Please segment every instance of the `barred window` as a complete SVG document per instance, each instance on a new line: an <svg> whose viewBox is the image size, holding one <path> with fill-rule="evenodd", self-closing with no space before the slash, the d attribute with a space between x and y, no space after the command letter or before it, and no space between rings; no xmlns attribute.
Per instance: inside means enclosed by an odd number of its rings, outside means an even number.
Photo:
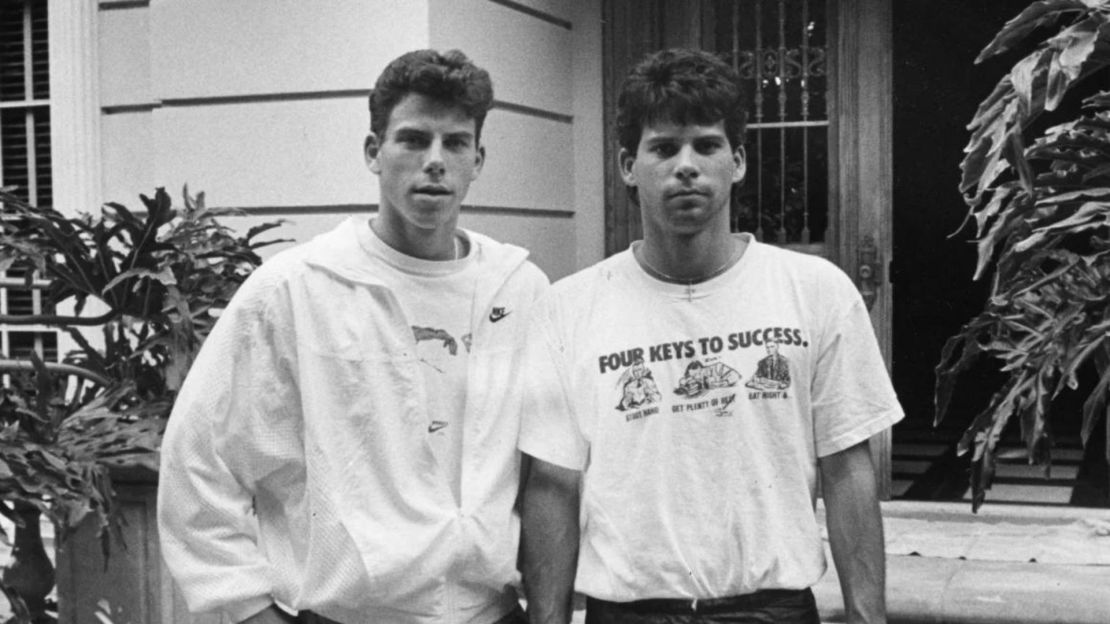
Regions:
<svg viewBox="0 0 1110 624"><path fill-rule="evenodd" d="M47 0L0 0L0 186L15 187L14 193L34 205L50 208L53 202L51 169L49 67L49 50L47 24ZM58 336L56 331L42 326L0 326L0 355L16 358L25 358L33 351L48 360L58 360ZM22 315L50 313L39 288L26 288L22 270L14 270L0 277L0 314Z"/></svg>
<svg viewBox="0 0 1110 624"><path fill-rule="evenodd" d="M829 33L830 15L836 5L826 0L717 0L716 49L732 61L742 77L750 100L747 144L748 176L739 193L733 194L732 229L753 232L759 239L774 243L815 243L825 241L829 218L829 131L828 94L831 86Z"/></svg>

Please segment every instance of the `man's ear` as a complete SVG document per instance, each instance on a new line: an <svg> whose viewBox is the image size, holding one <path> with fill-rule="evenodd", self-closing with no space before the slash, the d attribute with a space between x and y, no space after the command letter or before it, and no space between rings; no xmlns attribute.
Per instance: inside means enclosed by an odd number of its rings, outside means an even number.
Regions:
<svg viewBox="0 0 1110 624"><path fill-rule="evenodd" d="M380 163L378 159L380 148L380 144L378 138L375 133L371 132L367 136L364 142L364 157L368 168L375 174L379 174L381 170Z"/></svg>
<svg viewBox="0 0 1110 624"><path fill-rule="evenodd" d="M479 145L475 152L476 152L475 159L475 165L473 169L473 173L471 177L471 181L477 179L484 165L486 153L484 145Z"/></svg>
<svg viewBox="0 0 1110 624"><path fill-rule="evenodd" d="M637 186L632 173L632 168L635 161L635 155L624 148L620 148L618 155L618 163L621 177L626 186Z"/></svg>
<svg viewBox="0 0 1110 624"><path fill-rule="evenodd" d="M746 168L747 162L745 149L743 145L739 145L733 152L733 157L736 168L735 168L732 181L734 184L743 181L746 175Z"/></svg>

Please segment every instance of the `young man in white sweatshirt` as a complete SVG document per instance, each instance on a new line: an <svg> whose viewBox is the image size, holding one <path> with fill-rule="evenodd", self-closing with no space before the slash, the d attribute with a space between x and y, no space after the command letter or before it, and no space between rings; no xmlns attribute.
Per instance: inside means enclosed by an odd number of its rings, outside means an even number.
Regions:
<svg viewBox="0 0 1110 624"><path fill-rule="evenodd" d="M518 493L519 361L529 307L548 282L522 249L456 227L461 204L484 162L481 128L494 99L489 76L458 51L417 50L397 58L383 71L370 98L371 131L365 142L365 161L381 183L378 214L351 218L332 231L274 257L248 278L210 334L176 401L163 444L158 513L163 555L193 612L225 612L233 621L254 624L289 622L494 624L519 620L515 500Z"/></svg>

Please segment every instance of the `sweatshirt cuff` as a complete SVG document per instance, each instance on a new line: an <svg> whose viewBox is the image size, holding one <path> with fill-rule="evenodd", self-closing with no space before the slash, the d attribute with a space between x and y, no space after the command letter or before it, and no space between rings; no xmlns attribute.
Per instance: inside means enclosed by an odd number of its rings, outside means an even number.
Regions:
<svg viewBox="0 0 1110 624"><path fill-rule="evenodd" d="M224 610L234 623L239 623L273 605L280 607L271 596L259 596L259 597L234 603L226 606Z"/></svg>

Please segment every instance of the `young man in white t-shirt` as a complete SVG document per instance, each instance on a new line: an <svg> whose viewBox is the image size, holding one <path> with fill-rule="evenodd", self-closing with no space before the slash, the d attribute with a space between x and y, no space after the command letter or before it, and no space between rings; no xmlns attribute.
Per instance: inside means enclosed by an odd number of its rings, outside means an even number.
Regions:
<svg viewBox="0 0 1110 624"><path fill-rule="evenodd" d="M371 131L365 142L365 160L381 184L378 215L353 217L329 233L277 255L250 276L216 324L178 396L163 443L158 510L162 552L192 611L225 613L233 622L324 624L505 624L524 620L516 593L519 471L520 361L529 308L548 282L524 250L457 227L461 203L484 163L481 128L494 99L489 75L458 51L421 50L404 54L386 66L370 97Z"/></svg>
<svg viewBox="0 0 1110 624"><path fill-rule="evenodd" d="M885 622L883 533L867 439L903 417L881 358L864 303L846 274L827 261L764 244L728 228L731 187L745 178L744 109L737 73L720 59L701 51L667 50L650 56L630 72L619 95L617 117L621 175L641 210L644 236L627 250L560 282L537 304L529 336L529 381L519 447L531 459L523 500L522 568L531 621L566 624L573 590L587 595L587 623L713 621L819 623L811 587L825 572L823 542L814 512L818 476L823 486L831 551L841 579L849 622ZM629 379L649 379L656 391L627 400Z"/></svg>

